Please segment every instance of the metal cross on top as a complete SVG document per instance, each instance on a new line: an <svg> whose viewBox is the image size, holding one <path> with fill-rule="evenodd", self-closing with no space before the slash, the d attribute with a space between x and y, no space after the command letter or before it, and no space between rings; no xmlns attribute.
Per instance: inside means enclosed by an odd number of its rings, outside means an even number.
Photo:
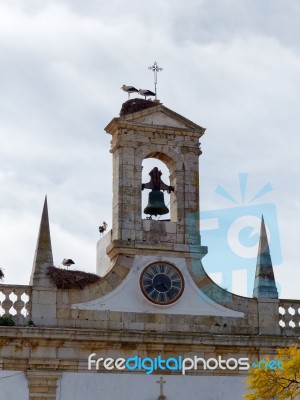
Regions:
<svg viewBox="0 0 300 400"><path fill-rule="evenodd" d="M155 99L157 99L157 88L156 90L157 82L157 74L158 72L163 70L163 68L160 68L157 63L156 60L153 65L149 67L148 68L148 69L153 71L154 73L154 78L155 94Z"/></svg>
<svg viewBox="0 0 300 400"><path fill-rule="evenodd" d="M166 398L163 393L163 387L164 383L165 383L167 382L163 380L163 376L162 378L161 376L159 381L155 381L160 384L160 397L159 395L158 400L165 400Z"/></svg>

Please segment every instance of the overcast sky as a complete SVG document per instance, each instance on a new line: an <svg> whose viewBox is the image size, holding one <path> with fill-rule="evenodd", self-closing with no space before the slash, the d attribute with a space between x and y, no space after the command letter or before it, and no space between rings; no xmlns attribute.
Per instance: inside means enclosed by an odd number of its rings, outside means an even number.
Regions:
<svg viewBox="0 0 300 400"><path fill-rule="evenodd" d="M276 206L283 263L275 267L275 275L280 287L280 296L286 298L300 298L299 244L300 178L299 156L300 86L300 2L277 0L130 0L67 0L35 1L0 0L0 267L4 269L6 283L28 284L31 270L44 196L48 195L54 263L58 266L65 256L76 260L76 268L95 272L96 244L99 237L98 226L103 219L111 224L112 179L111 156L109 149L110 137L102 130L119 111L127 95L119 89L123 83L153 90L153 77L148 68L155 60L165 69L159 74L158 96L164 105L207 129L202 141L201 172L201 210L216 210L234 206L214 191L219 184L235 197L239 198L238 173L249 173L245 205L267 182L274 188L254 204L272 204Z"/></svg>

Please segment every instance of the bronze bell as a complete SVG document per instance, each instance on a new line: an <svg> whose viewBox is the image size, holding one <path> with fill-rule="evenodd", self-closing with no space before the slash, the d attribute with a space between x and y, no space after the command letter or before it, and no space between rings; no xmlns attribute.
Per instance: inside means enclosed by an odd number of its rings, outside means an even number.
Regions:
<svg viewBox="0 0 300 400"><path fill-rule="evenodd" d="M164 195L162 191L153 189L149 194L148 204L144 210L144 214L154 215L154 216L167 214L169 211L168 207L165 205L164 200Z"/></svg>

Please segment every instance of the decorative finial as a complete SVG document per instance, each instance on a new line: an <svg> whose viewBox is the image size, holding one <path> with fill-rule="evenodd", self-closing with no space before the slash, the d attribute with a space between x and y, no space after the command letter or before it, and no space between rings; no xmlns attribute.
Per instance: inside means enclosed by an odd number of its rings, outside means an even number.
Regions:
<svg viewBox="0 0 300 400"><path fill-rule="evenodd" d="M259 243L257 261L255 279L253 297L258 298L278 298L278 292L276 286L273 269L269 246L265 223L262 215L261 226Z"/></svg>
<svg viewBox="0 0 300 400"><path fill-rule="evenodd" d="M163 70L163 68L160 68L157 63L156 60L153 65L149 67L148 68L148 69L153 71L154 73L154 78L155 94L155 100L157 100L157 74L158 72Z"/></svg>
<svg viewBox="0 0 300 400"><path fill-rule="evenodd" d="M30 285L41 286L46 286L45 281L48 280L47 275L47 270L49 266L53 266L53 258L51 242L49 222L47 200L47 196L45 196L44 204L42 214L38 236L36 248L33 265L32 272L30 280Z"/></svg>

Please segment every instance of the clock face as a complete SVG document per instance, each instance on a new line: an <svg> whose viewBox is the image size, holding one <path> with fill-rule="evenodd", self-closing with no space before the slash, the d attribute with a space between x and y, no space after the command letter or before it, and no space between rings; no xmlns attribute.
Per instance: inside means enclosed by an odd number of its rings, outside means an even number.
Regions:
<svg viewBox="0 0 300 400"><path fill-rule="evenodd" d="M141 289L146 298L152 302L157 304L164 305L170 304L179 299L183 292L184 288L184 280L182 274L179 269L171 264L164 262L154 262L146 267L143 271L140 278L140 283Z"/></svg>

